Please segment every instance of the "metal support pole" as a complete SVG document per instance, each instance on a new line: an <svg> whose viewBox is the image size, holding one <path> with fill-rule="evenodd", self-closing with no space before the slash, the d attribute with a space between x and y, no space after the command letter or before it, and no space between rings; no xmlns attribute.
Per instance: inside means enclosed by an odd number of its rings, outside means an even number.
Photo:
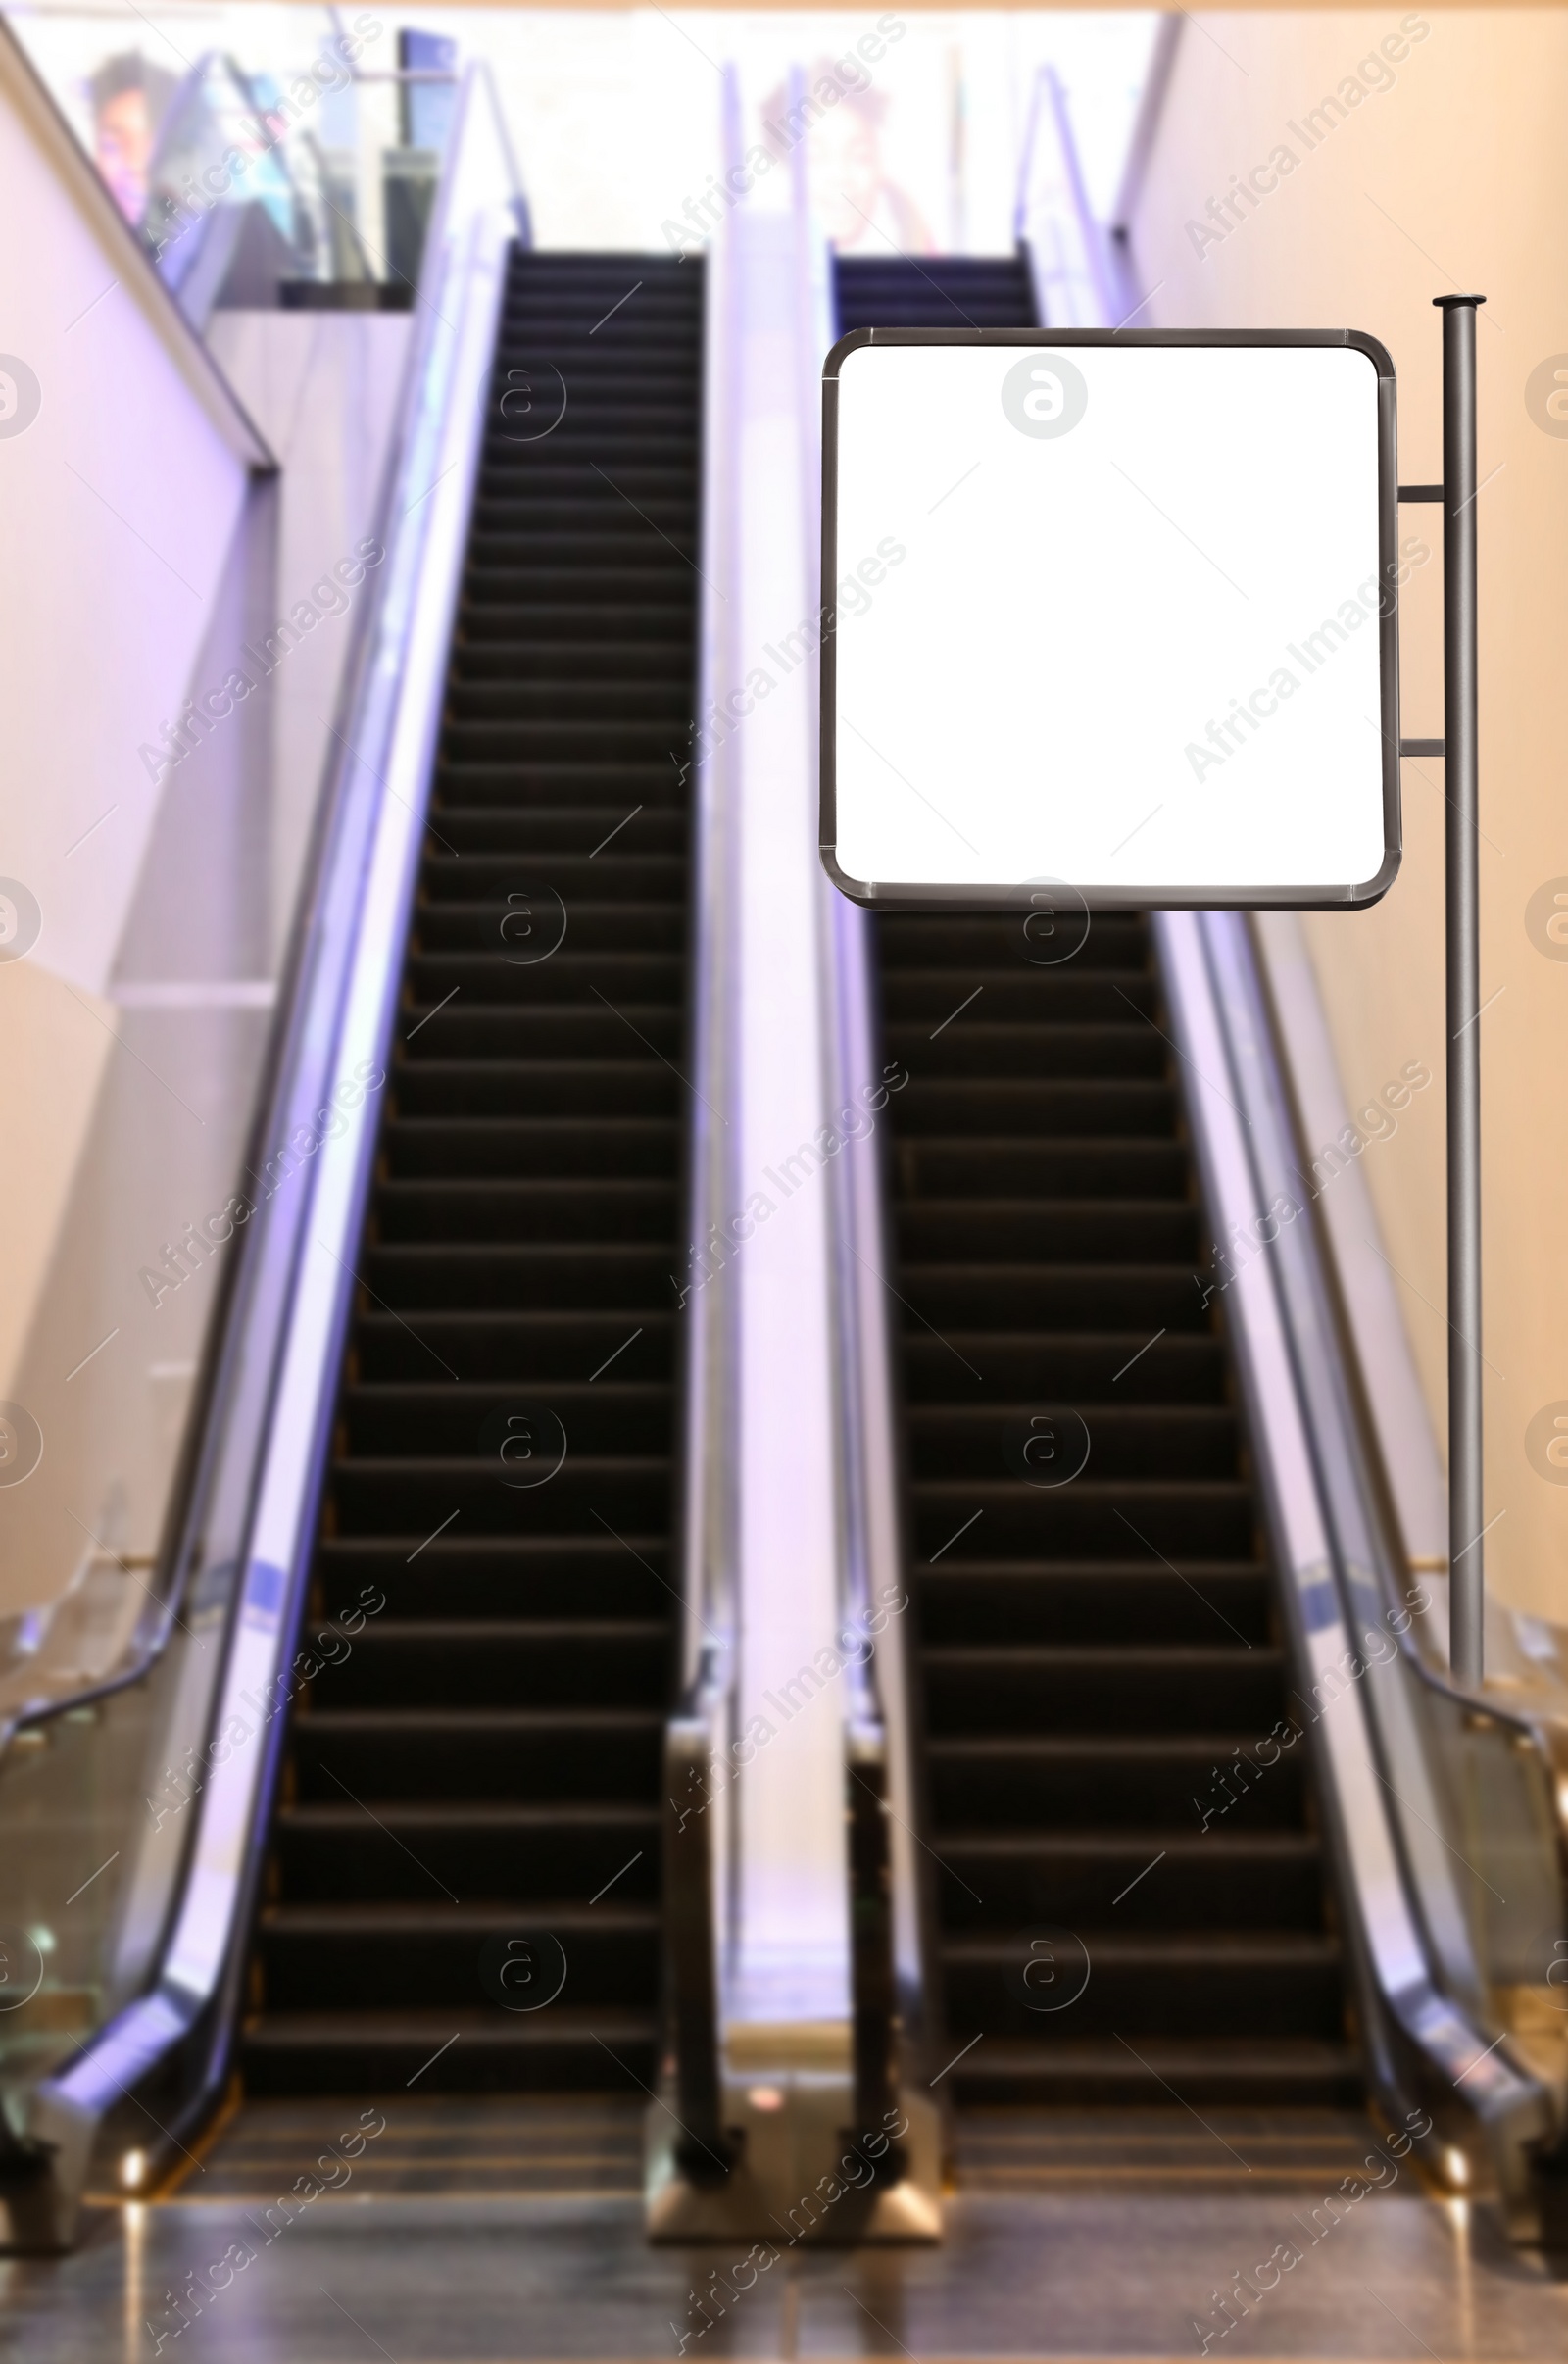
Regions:
<svg viewBox="0 0 1568 2364"><path fill-rule="evenodd" d="M1476 312L1481 296L1456 294L1433 300L1443 312L1446 839L1448 1343L1448 1430L1450 1666L1458 1682L1479 1687L1484 1675L1484 1533L1481 1234L1478 829L1478 695L1476 458Z"/></svg>

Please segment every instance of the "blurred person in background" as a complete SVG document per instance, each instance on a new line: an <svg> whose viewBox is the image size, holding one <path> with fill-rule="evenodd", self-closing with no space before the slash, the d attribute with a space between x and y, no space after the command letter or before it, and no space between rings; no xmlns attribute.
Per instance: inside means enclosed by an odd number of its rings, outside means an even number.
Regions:
<svg viewBox="0 0 1568 2364"><path fill-rule="evenodd" d="M892 248L910 255L935 252L931 231L913 199L889 175L882 153L881 135L890 94L872 86L872 68L852 52L837 60L821 55L808 67L792 113L789 81L781 82L762 105L765 143L776 157L787 154L801 136L807 136L812 202L829 242L838 251Z"/></svg>
<svg viewBox="0 0 1568 2364"><path fill-rule="evenodd" d="M89 91L93 119L95 159L99 170L122 214L134 225L141 223L146 208L149 172L160 127L177 87L176 78L144 60L136 51L107 58L90 78Z"/></svg>

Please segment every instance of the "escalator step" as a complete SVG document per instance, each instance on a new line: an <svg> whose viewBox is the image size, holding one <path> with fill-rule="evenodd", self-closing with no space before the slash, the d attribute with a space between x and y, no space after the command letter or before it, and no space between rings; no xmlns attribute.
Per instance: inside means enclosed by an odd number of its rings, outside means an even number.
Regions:
<svg viewBox="0 0 1568 2364"><path fill-rule="evenodd" d="M264 2012L246 2031L243 2054L246 2092L260 2096L313 2093L402 2093L416 2083L421 2093L609 2091L621 2095L651 2085L658 2070L659 2025L657 2010L597 2007L575 2010L556 2003L535 2016L496 2010L308 2010Z"/></svg>
<svg viewBox="0 0 1568 2364"><path fill-rule="evenodd" d="M1058 2044L1021 2040L982 2041L955 2071L956 2102L968 2108L1112 2107L1144 2109L1177 2094L1190 2107L1356 2108L1362 2102L1363 2089L1358 2053L1348 2041L1316 2039L1176 2040L1160 2038L1079 2040Z"/></svg>
<svg viewBox="0 0 1568 2364"><path fill-rule="evenodd" d="M656 1808L617 1801L575 1805L457 1802L386 1805L378 1829L367 1829L364 1816L349 1801L284 1807L276 1822L275 1843L287 1892L297 1903L428 1903L436 1895L435 1880L470 1903L509 1902L516 1884L540 1898L568 1896L592 1879L596 1888L612 1880L621 1903L658 1903L661 1822Z"/></svg>
<svg viewBox="0 0 1568 2364"><path fill-rule="evenodd" d="M1164 1941L1174 1892L1199 1927L1213 1925L1234 1934L1252 1930L1321 1932L1322 1858L1314 1836L1296 1828L1232 1830L1227 1827L1202 1833L1102 1828L1086 1831L948 1833L940 1876L944 1926L953 1939L995 1926L999 1916L1011 1915L1019 1930L1046 1922L1054 1915L1092 1934L1086 1940L1097 1962L1102 1948L1092 1933L1113 1918L1119 1932L1153 1932Z"/></svg>

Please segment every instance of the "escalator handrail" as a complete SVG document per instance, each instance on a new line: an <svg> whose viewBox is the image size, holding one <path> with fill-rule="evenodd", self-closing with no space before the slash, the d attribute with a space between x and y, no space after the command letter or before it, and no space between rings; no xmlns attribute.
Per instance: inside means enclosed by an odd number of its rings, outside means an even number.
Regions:
<svg viewBox="0 0 1568 2364"><path fill-rule="evenodd" d="M1105 233L1090 208L1066 95L1053 67L1041 65L1033 91L1014 209L1015 242L1027 259L1039 321L1056 327L1112 326L1116 321L1116 301Z"/></svg>
<svg viewBox="0 0 1568 2364"><path fill-rule="evenodd" d="M904 1565L886 1304L886 1224L880 1142L874 1131L859 1139L852 1131L833 1162L829 1215L839 1620L834 1649L845 1651L842 1738L855 2122L862 2130L893 2123L907 2039L921 2032L924 1988L917 1891L906 1840L912 1823L903 1637L890 1611ZM816 875L824 1065L830 1120L840 1123L875 1099L874 919ZM802 547L817 565L817 600L825 613L833 588L822 580L821 363L839 333L830 250L813 218L807 143L791 151L795 292L800 318L797 415L801 443ZM809 746L819 745L818 676L812 670ZM789 87L791 121L804 99L804 74L796 67ZM886 2169L889 2185L900 2181L908 2161L897 2146Z"/></svg>
<svg viewBox="0 0 1568 2364"><path fill-rule="evenodd" d="M1360 1294L1363 1284L1343 1266L1356 1229L1374 1256L1377 1216L1364 1196L1354 1215L1324 1210L1325 1278L1332 1295L1347 1375L1355 1395L1355 1428L1364 1445L1368 1485L1375 1488L1387 1551L1378 1568L1386 1607L1397 1601L1397 1573L1441 1575L1447 1565L1445 1555L1412 1556L1410 1519L1429 1546L1446 1540L1446 1500L1433 1439L1431 1470L1439 1502L1429 1505L1408 1472L1410 1453L1398 1427L1392 1433L1369 1373L1364 1371L1370 1322L1402 1324L1392 1302L1369 1317ZM1314 1137L1333 1140L1349 1117L1338 1085L1338 1065L1304 942L1286 953L1277 916L1258 934L1257 952L1268 1013L1287 1092L1298 1177L1308 1188L1322 1151L1311 1147ZM1539 1678L1536 1689L1491 1671L1474 1687L1460 1680L1449 1665L1444 1619L1435 1617L1409 1630L1413 1668L1426 1691L1466 1714L1496 1721L1554 1755L1568 1744L1568 1688L1561 1679ZM1493 1619L1496 1619L1504 1651L1516 1661L1521 1655L1514 1612L1489 1594L1489 1650L1494 1646ZM1412 1414L1430 1437L1430 1420L1412 1363L1405 1360ZM1327 1132L1321 1130L1325 1064L1334 1080L1336 1115ZM1564 1627L1547 1619L1562 1653ZM1436 1532L1427 1530L1436 1508Z"/></svg>
<svg viewBox="0 0 1568 2364"><path fill-rule="evenodd" d="M914 1857L915 1804L907 1653L902 1618L906 1541L897 1447L882 1112L891 1098L887 1073L877 1071L876 918L818 875L825 1071L831 1119L850 1135L832 1163L829 1235L840 1624L835 1647L846 1651L842 1737L857 2125L888 2124L903 2083L912 2082L927 2028L923 1888ZM835 591L822 577L821 365L840 331L830 250L812 215L808 152L803 141L791 153L796 296L800 312L803 539L817 573L817 595L824 616ZM818 680L813 670L809 745L819 746ZM805 94L798 68L790 88L791 121ZM897 2183L908 2162L900 2150L887 2180ZM862 1117L872 1129L856 1138Z"/></svg>
<svg viewBox="0 0 1568 2364"><path fill-rule="evenodd" d="M123 215L10 24L0 18L0 84L43 152L113 267L116 281L139 308L156 340L196 398L226 446L256 474L273 474L279 464L206 344L193 328L162 276L146 244Z"/></svg>
<svg viewBox="0 0 1568 2364"><path fill-rule="evenodd" d="M446 661L485 416L507 248L518 226L514 202L498 205L486 184L486 145L515 188L515 172L489 72L476 64L466 74L430 236L383 505L384 561L343 693L310 886L276 1031L270 1117L283 1140L358 1048L384 1070L445 681ZM287 1675L308 1569L354 1275L354 1249L377 1128L371 1120L318 1143L307 1190L277 1195L281 1219L247 1243L247 1264L219 1365L227 1375L207 1405L211 1480L197 1494L184 1554L200 1593L213 1580L212 1528L228 1529L231 1593L207 1733L224 1733L223 1711L243 1680L253 1697ZM71 2063L34 2092L32 2121L77 2192L99 2122L188 2039L207 2054L191 2088L159 2110L171 2141L206 2114L224 2063L284 1718L276 1719L263 1748L219 1762L196 1803L183 1869L150 1989L99 2029ZM348 1247L331 1280L305 1269L322 1228ZM265 1355L248 1355L242 1331L259 1305L276 1340Z"/></svg>
<svg viewBox="0 0 1568 2364"><path fill-rule="evenodd" d="M693 1089L687 1178L689 1259L686 1273L671 1276L682 1323L681 1690L687 1692L705 1666L705 1690L727 1694L733 1667L731 1582L735 1550L736 1514L729 1418L736 1344L729 1269L710 1248L729 1200L729 1166L722 1116L731 1055L726 939L734 899L733 793L728 740L720 734L705 749L703 725L735 673L737 627L731 603L711 596L705 586L734 580L739 455L733 435L738 292L731 244L721 223L704 260L701 498L704 594L699 603L697 704L689 759L692 805L688 1058ZM733 68L728 68L723 96L725 144L739 162L739 99Z"/></svg>
<svg viewBox="0 0 1568 2364"><path fill-rule="evenodd" d="M1031 85L1015 188L1012 226L1014 248L1023 248L1028 234L1031 193L1033 187L1035 153L1045 96L1045 70L1043 66L1037 70Z"/></svg>
<svg viewBox="0 0 1568 2364"><path fill-rule="evenodd" d="M1548 2090L1477 2024L1472 1999L1452 1993L1428 1927L1418 1884L1388 1796L1396 1795L1377 1719L1353 1677L1327 1704L1349 1709L1336 1721L1325 1708L1316 1763L1320 1795L1331 1835L1372 2079L1387 2109L1431 2097L1484 2130L1516 2223L1529 2145L1551 2135L1554 2112ZM1308 1206L1229 1282L1228 1316L1249 1404L1259 1482L1282 1574L1294 1656L1309 1688L1315 1667L1355 1656L1357 1575L1382 1563L1386 1551L1325 1272L1318 1219ZM1163 912L1155 920L1162 974L1182 1061L1184 1091L1210 1209L1220 1225L1267 1210L1295 1145L1285 1127L1285 1075L1244 914Z"/></svg>
<svg viewBox="0 0 1568 2364"><path fill-rule="evenodd" d="M1352 1496L1359 1536L1342 1539L1341 1586L1348 1596L1354 1575L1369 1574L1384 1621L1402 1615L1407 1620L1400 1656L1419 1687L1470 1718L1503 1727L1539 1754L1553 1805L1564 1925L1568 1929L1568 1715L1555 1708L1502 1696L1485 1683L1467 1686L1435 1659L1427 1629L1414 1627L1400 1580L1410 1569L1373 1407L1361 1381L1344 1296L1325 1227L1314 1224L1304 1235L1305 1254L1298 1260L1298 1285L1312 1304L1308 1319L1296 1325L1298 1357L1316 1360L1309 1384L1334 1399L1335 1420L1346 1464L1340 1492ZM1261 1158L1264 1141L1286 1146L1294 1170L1305 1173L1309 1155L1298 1104L1290 1087L1290 1069L1277 1010L1268 990L1266 968L1249 938L1255 1018L1273 1072L1274 1106L1265 1112L1250 1100ZM1347 1625L1354 1636L1354 1601L1347 1597Z"/></svg>
<svg viewBox="0 0 1568 2364"><path fill-rule="evenodd" d="M732 1157L725 1139L732 1026L727 947L734 904L734 782L726 738L705 747L704 723L736 674L735 609L708 586L735 579L739 453L735 443L738 272L723 222L704 259L701 445L702 594L699 614L695 716L684 777L691 781L687 1068L692 1088L685 1183L689 1252L685 1271L670 1274L679 1322L680 1485L677 1541L679 1612L677 1699L662 1738L667 1808L662 1873L666 1929L665 2011L668 2052L686 2146L679 2165L694 2180L728 2172L729 2151L721 2121L719 2028L730 1862L727 1788L715 1768L734 1734L735 1648L733 1590L738 1525L733 1417L737 1339L733 1285L726 1259L712 1246L730 1200ZM722 73L721 134L727 168L739 169L742 152L738 76L732 65Z"/></svg>

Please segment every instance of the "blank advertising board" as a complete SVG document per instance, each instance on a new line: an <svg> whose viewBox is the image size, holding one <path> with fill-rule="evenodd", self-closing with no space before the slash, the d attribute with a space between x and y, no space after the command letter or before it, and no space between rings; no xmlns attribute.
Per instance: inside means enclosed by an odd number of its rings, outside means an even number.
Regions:
<svg viewBox="0 0 1568 2364"><path fill-rule="evenodd" d="M821 846L829 876L854 900L896 908L1015 909L1063 884L1088 909L1242 907L1360 908L1386 893L1399 862L1396 594L1428 545L1397 532L1394 365L1375 339L1349 332L1080 332L871 330L841 339L825 365Z"/></svg>

